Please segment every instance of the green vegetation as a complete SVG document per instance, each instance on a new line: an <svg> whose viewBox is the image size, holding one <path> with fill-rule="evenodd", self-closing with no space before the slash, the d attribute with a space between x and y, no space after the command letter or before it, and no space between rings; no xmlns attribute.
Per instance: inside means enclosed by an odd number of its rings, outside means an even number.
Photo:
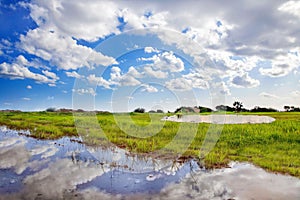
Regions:
<svg viewBox="0 0 300 200"><path fill-rule="evenodd" d="M204 162L207 167L221 167L226 165L230 160L243 161L248 161L271 171L290 174L294 176L300 177L300 113L294 112L278 112L272 113L268 112L266 113L253 113L259 115L266 115L276 118L276 121L270 124L232 124L224 125L222 133L214 149L205 157ZM97 118L93 117L100 125L92 123L92 116L91 120L84 120L84 118L76 118L76 125L84 125L85 128L78 129L80 135L84 138L84 142L96 145L106 140L105 137L110 141L120 147L125 148L132 152L145 153L153 154L153 151L163 149L165 154L172 152L174 155L184 149L184 142L186 142L192 137L194 138L191 143L188 150L182 155L186 157L198 157L201 146L210 125L203 123L199 124L187 123L166 122L159 120L167 114L160 113L144 113L118 114L103 113L97 114ZM53 139L65 136L78 136L75 126L74 119L72 113L52 112L0 112L0 125L5 125L10 128L15 129L30 129L32 137L44 139ZM145 138L135 137L130 134L126 134L129 129L134 133L142 132ZM168 148L166 146L173 141L176 134L181 142ZM179 129L187 135L177 135ZM99 134L99 125L103 129L103 134ZM188 135L195 130L196 135ZM152 124L151 130L147 125ZM254 114L252 113L240 113L243 114ZM133 123L129 123L132 119ZM157 134L155 130L159 130Z"/></svg>

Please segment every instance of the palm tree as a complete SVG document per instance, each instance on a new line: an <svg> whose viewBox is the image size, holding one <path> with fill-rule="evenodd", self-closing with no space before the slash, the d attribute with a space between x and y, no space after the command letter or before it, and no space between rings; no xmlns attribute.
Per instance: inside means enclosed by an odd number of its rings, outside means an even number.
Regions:
<svg viewBox="0 0 300 200"><path fill-rule="evenodd" d="M242 102L237 101L236 100L233 104L234 107L236 112L240 112L241 111L243 106Z"/></svg>

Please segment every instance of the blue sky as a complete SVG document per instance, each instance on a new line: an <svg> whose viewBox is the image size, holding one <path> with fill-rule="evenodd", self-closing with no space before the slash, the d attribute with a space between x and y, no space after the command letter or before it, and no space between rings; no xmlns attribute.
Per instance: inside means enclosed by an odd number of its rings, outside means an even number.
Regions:
<svg viewBox="0 0 300 200"><path fill-rule="evenodd" d="M267 1L257 2L251 1L233 2L226 4L204 1L184 1L176 3L169 1L132 1L126 2L96 1L33 0L35 1L0 1L0 82L1 86L0 109L43 110L49 107L62 108L78 108L117 111L131 111L138 106L148 109L160 109L174 111L177 107L199 105L211 107L220 104L232 105L233 101L238 100L243 102L245 107L250 108L257 106L272 107L282 110L284 105L300 106L300 33L300 3L296 1Z"/></svg>

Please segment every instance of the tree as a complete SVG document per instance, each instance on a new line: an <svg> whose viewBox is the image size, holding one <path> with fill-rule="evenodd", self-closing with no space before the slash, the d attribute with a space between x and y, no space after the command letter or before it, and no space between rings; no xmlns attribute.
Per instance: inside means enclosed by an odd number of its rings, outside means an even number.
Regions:
<svg viewBox="0 0 300 200"><path fill-rule="evenodd" d="M285 111L288 112L290 110L290 106L284 106Z"/></svg>
<svg viewBox="0 0 300 200"><path fill-rule="evenodd" d="M55 112L57 110L55 108L51 107L52 108L48 108L47 107L46 112Z"/></svg>
<svg viewBox="0 0 300 200"><path fill-rule="evenodd" d="M200 109L200 113L210 112L214 111L212 109L207 107L199 106L198 108Z"/></svg>
<svg viewBox="0 0 300 200"><path fill-rule="evenodd" d="M236 112L240 112L241 111L243 106L242 102L237 101L236 100L233 104L234 107Z"/></svg>
<svg viewBox="0 0 300 200"><path fill-rule="evenodd" d="M135 112L140 113L145 113L145 109L143 108L137 108L133 111Z"/></svg>
<svg viewBox="0 0 300 200"><path fill-rule="evenodd" d="M227 110L227 106L223 105L219 105L215 107L217 109L215 110L222 111L226 111Z"/></svg>

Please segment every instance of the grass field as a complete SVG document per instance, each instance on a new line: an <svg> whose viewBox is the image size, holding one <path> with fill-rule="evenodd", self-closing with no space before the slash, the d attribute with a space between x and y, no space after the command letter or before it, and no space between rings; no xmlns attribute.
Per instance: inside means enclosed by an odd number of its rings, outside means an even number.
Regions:
<svg viewBox="0 0 300 200"><path fill-rule="evenodd" d="M13 129L23 130L30 129L32 137L43 139L54 139L65 136L78 136L77 130L80 134L86 143L98 145L107 139L120 147L125 148L132 152L141 153L149 153L157 150L164 149L164 153L171 153L175 155L180 153L190 138L193 138L189 147L184 153L184 156L197 158L203 141L210 125L205 123L197 124L187 123L165 122L159 120L166 114L152 114L151 119L148 113L143 114L131 113L128 119L128 114L98 114L94 119L100 124L96 124L89 120L77 117L75 122L72 113L40 112L0 112L0 125L4 125ZM207 168L225 166L230 160L241 161L248 161L267 170L277 172L290 174L300 178L300 113L292 112L288 113L284 112L277 113L248 113L250 114L270 116L276 118L276 121L270 124L232 124L224 125L222 133L215 147L203 160ZM169 148L164 148L173 141L179 130L186 134L178 136L177 143ZM103 133L99 135L99 125L102 129ZM74 123L81 126L76 130ZM140 134L139 137L133 137L135 133ZM152 125L150 128L146 126L151 123L152 117ZM194 135L188 135L193 132L197 133ZM132 119L133 123L129 123Z"/></svg>

